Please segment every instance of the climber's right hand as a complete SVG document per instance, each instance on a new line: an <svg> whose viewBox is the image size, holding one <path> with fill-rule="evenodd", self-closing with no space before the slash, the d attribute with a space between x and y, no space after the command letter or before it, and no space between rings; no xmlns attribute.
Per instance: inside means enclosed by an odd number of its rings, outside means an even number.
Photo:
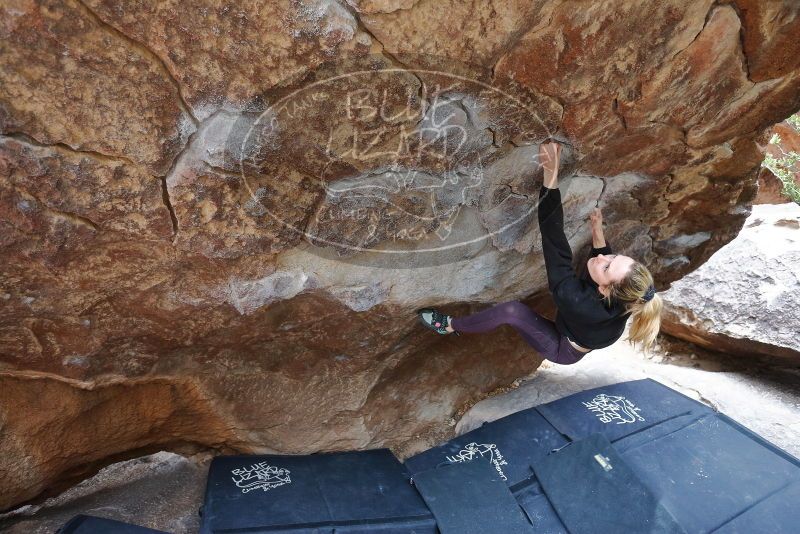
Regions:
<svg viewBox="0 0 800 534"><path fill-rule="evenodd" d="M600 208L596 207L592 211L589 216L591 225L593 229L598 229L602 230L603 220L602 212Z"/></svg>
<svg viewBox="0 0 800 534"><path fill-rule="evenodd" d="M554 188L558 188L558 173L560 160L560 156L562 148L560 144L554 141L539 144L539 162L543 169L543 178L545 187Z"/></svg>

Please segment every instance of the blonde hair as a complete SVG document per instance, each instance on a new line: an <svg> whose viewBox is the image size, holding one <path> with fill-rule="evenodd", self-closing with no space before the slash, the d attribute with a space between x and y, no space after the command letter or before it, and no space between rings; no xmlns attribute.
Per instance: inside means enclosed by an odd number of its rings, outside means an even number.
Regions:
<svg viewBox="0 0 800 534"><path fill-rule="evenodd" d="M606 301L610 306L612 298L624 303L627 310L631 315L632 320L628 335L628 341L634 345L641 342L644 352L648 352L652 346L659 332L663 302L660 296L654 292L652 275L644 265L635 261L626 275L621 281L610 284ZM654 294L648 302L644 300L650 288Z"/></svg>

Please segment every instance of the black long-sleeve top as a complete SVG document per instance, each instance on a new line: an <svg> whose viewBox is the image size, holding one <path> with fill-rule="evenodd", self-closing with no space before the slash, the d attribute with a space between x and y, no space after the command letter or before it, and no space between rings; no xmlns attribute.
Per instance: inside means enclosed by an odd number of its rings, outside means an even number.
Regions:
<svg viewBox="0 0 800 534"><path fill-rule="evenodd" d="M555 322L557 330L582 347L592 349L597 349L609 346L622 336L628 316L624 304L613 300L610 307L606 305L602 295L598 290L598 284L587 274L581 277L577 276L572 264L572 252L564 231L562 200L559 189L550 189L542 185L539 196L538 215L549 288L558 309ZM608 246L601 248L592 248L591 257L601 254L610 254L612 249Z"/></svg>

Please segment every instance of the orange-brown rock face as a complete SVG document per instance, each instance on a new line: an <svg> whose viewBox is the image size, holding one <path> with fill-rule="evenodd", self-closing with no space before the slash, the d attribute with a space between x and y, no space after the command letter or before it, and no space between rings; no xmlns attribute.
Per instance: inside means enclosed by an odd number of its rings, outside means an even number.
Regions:
<svg viewBox="0 0 800 534"><path fill-rule="evenodd" d="M13 506L112 460L156 448L205 447L220 450L299 452L389 446L404 455L450 433L450 418L465 402L534 370L541 358L508 326L486 335L438 336L418 324L415 309L435 305L457 316L503 300L526 299L546 288L535 210L540 173L538 144L550 137L565 141L561 171L567 234L580 261L591 238L585 218L597 202L605 208L608 239L618 250L647 262L662 287L698 266L738 232L752 202L767 129L800 108L800 10L795 2L706 1L622 2L515 1L474 6L428 0L330 0L250 2L140 2L11 0L0 5L0 441L0 509Z"/></svg>

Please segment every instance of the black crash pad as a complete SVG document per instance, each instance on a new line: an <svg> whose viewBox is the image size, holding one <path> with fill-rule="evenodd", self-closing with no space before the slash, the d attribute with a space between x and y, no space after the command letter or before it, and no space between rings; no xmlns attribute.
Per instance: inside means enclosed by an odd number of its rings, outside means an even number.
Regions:
<svg viewBox="0 0 800 534"><path fill-rule="evenodd" d="M435 529L432 515L410 482L408 472L387 448L363 451L305 455L219 456L211 463L202 515L201 533L268 532L296 532L335 533L356 532L433 534Z"/></svg>
<svg viewBox="0 0 800 534"><path fill-rule="evenodd" d="M535 534L535 530L527 520L522 510L504 481L488 462L473 461L452 463L430 470L414 474L413 482L434 514L439 531L443 534L483 534L493 532L508 534Z"/></svg>

